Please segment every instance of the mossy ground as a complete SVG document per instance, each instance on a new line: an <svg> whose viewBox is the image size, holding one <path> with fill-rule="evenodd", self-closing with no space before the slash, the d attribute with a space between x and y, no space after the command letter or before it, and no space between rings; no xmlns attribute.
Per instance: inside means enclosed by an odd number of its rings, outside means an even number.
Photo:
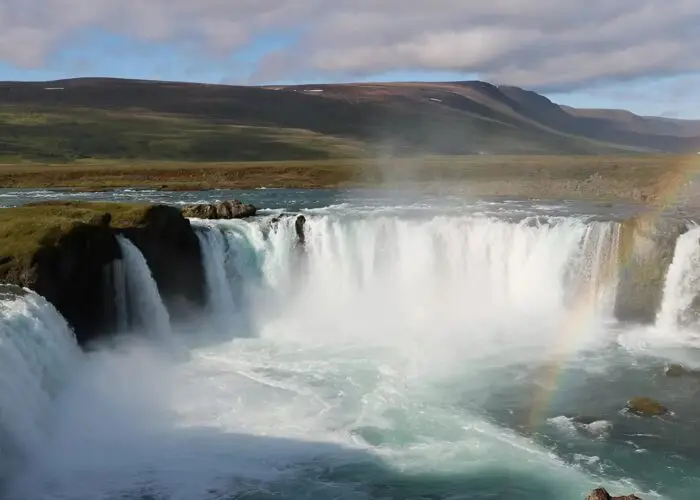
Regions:
<svg viewBox="0 0 700 500"><path fill-rule="evenodd" d="M11 208L0 209L0 275L4 274L3 267L11 266L15 267L29 265L32 258L41 247L52 246L64 235L81 225L99 225L107 213L111 215L111 226L117 228L137 226L143 222L152 206L147 204L98 203L84 202L59 202L51 201Z"/></svg>
<svg viewBox="0 0 700 500"><path fill-rule="evenodd" d="M143 110L110 110L63 106L19 106L4 103L0 105L0 162L11 163L29 161L68 163L83 159L98 160L103 159L181 161L221 161L316 159L354 157L364 154L363 145L352 139L337 137L302 129L239 124L221 120L147 112Z"/></svg>

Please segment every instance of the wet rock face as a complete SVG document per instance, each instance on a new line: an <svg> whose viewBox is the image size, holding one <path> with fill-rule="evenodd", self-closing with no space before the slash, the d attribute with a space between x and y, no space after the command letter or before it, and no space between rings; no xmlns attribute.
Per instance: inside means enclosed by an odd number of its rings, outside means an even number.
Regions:
<svg viewBox="0 0 700 500"><path fill-rule="evenodd" d="M294 217L294 226L295 232L297 239L297 243L302 246L305 244L306 238L305 228L306 222L306 217L303 215L297 215L290 213L283 213L271 219L268 226L268 229L274 229L282 220L286 218L290 218Z"/></svg>
<svg viewBox="0 0 700 500"><path fill-rule="evenodd" d="M587 500L642 500L635 495L619 496L614 497L609 494L604 488L598 488L591 492L587 498Z"/></svg>
<svg viewBox="0 0 700 500"><path fill-rule="evenodd" d="M142 252L151 270L165 304L173 318L178 318L205 303L205 278L198 239L188 220L182 216L179 209L163 205L147 206L137 210L136 217L124 219L123 215L116 225L113 220L109 205L100 204L93 209L97 215L90 219L78 220L71 226L50 228L46 235L37 234L38 248L29 250L26 255L4 254L0 270L0 278L2 282L29 288L46 298L64 317L74 330L78 343L84 346L99 337L111 334L116 324L115 291L113 284L112 264L123 256L115 235L122 234L129 238ZM125 210L125 206L115 206L114 211ZM78 211L90 209L88 205L78 207Z"/></svg>
<svg viewBox="0 0 700 500"><path fill-rule="evenodd" d="M150 210L144 222L137 227L124 229L120 231L137 246L144 256L150 268L164 302L171 316L175 319L184 317L192 309L204 306L206 301L205 278L199 241L190 223L176 207L158 205Z"/></svg>
<svg viewBox="0 0 700 500"><path fill-rule="evenodd" d="M46 298L66 319L73 328L79 343L83 345L110 328L110 308L103 291L106 287L106 271L113 260L120 257L119 248L107 219L104 224L79 226L59 240L55 246L40 249L34 257L34 264L22 285L27 286Z"/></svg>
<svg viewBox="0 0 700 500"><path fill-rule="evenodd" d="M306 219L304 215L298 215L295 221L295 229L298 241L301 245L305 244L306 237L305 236L305 229Z"/></svg>
<svg viewBox="0 0 700 500"><path fill-rule="evenodd" d="M673 378L679 378L683 377L700 379L700 370L689 369L682 365L678 364L671 364L666 366L664 370L664 374L668 377Z"/></svg>
<svg viewBox="0 0 700 500"><path fill-rule="evenodd" d="M208 204L197 204L185 206L182 210L182 215L186 217L205 219L237 219L250 217L256 215L257 211L256 207L250 204L243 203L237 200Z"/></svg>
<svg viewBox="0 0 700 500"><path fill-rule="evenodd" d="M653 323L661 303L666 274L673 258L677 238L688 230L686 222L670 218L655 218L644 216L638 216L622 223L619 242L619 252L620 274L615 306L615 315L619 320L643 323Z"/></svg>

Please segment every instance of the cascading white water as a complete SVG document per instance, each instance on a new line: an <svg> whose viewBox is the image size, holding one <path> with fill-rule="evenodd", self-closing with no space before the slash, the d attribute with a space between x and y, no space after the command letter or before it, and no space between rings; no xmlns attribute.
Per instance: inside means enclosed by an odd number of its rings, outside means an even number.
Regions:
<svg viewBox="0 0 700 500"><path fill-rule="evenodd" d="M221 332L244 334L252 327L245 320L246 311L251 307L251 295L257 290L261 274L261 264L263 260L264 242L263 234L258 226L242 221L232 220L210 221L193 219L192 223L196 229L203 255L203 264L205 272L210 319Z"/></svg>
<svg viewBox="0 0 700 500"><path fill-rule="evenodd" d="M619 278L619 251L620 224L609 222L598 222L587 225L577 254L570 267L569 280L565 284L571 305L581 301L586 301L588 307L595 309L602 316L611 316L614 310L617 289Z"/></svg>
<svg viewBox="0 0 700 500"><path fill-rule="evenodd" d="M531 219L515 222L471 215L427 217L366 215L322 215L307 213L305 245L298 245L293 218L251 221L194 221L202 247L211 314L219 319L217 329L228 327L229 339L197 343L186 360L169 361L155 355L153 345L93 353L79 385L61 399L54 438L47 443L39 464L16 480L10 498L168 498L172 500L250 497L360 498L457 497L492 498L495 491L510 498L547 498L553 490L562 498L574 498L602 482L587 469L573 467L532 440L494 421L483 406L500 397L498 390L522 382L560 336L571 305L577 305L583 289L605 316L615 289L618 225L567 218ZM142 255L139 267L124 259L124 301L131 312L134 296L145 288L132 289L134 269L139 280L146 276ZM516 404L506 397L499 408L505 414ZM152 279L147 279L151 297L158 297ZM240 324L246 324L252 335L241 335ZM592 327L589 337L601 333Z"/></svg>
<svg viewBox="0 0 700 500"><path fill-rule="evenodd" d="M129 325L130 329L145 332L160 337L170 336L171 332L170 316L161 298L155 281L144 257L138 248L126 237L118 235L117 239L122 253L122 262L118 263L114 269L115 275L114 279L118 321L119 326Z"/></svg>
<svg viewBox="0 0 700 500"><path fill-rule="evenodd" d="M328 321L327 327L337 334L347 329L350 336L361 335L360 331L373 331L376 321L395 323L399 317L401 327L425 331L439 319L440 324L475 324L483 318L551 317L566 306L571 290L589 284L605 312L610 312L616 283L617 241L619 226L615 223L587 223L573 219L529 219L515 223L483 217L436 217L429 219L405 219L393 217L378 217L354 219L323 216L308 218L304 266L295 265L289 243L295 240L293 219L282 221L269 237L265 277L270 290L282 290L284 294L275 304L306 311L318 321ZM351 319L338 325L338 317ZM291 285L296 287L295 293L289 293Z"/></svg>
<svg viewBox="0 0 700 500"><path fill-rule="evenodd" d="M0 484L4 478L5 473L15 460L21 460L28 451L40 447L45 437L46 420L51 400L64 378L78 363L81 355L72 331L62 316L47 302L36 294L11 287L0 292Z"/></svg>
<svg viewBox="0 0 700 500"><path fill-rule="evenodd" d="M696 227L681 235L677 240L673 259L668 271L663 291L663 298L656 324L659 329L666 331L676 331L684 329L698 322L697 312L692 309L693 303L700 294L700 227Z"/></svg>

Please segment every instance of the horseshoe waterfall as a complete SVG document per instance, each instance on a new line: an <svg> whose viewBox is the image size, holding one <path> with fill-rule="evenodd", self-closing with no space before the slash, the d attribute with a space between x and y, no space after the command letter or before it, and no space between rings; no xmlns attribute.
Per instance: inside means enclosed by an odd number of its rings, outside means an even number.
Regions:
<svg viewBox="0 0 700 500"><path fill-rule="evenodd" d="M105 270L111 277L101 292L115 304L115 329L86 346L79 346L70 324L50 302L31 290L7 285L0 292L0 495L7 500L169 499L186 500L295 498L310 499L580 499L600 484L618 496L633 491L642 498L692 499L700 488L700 443L694 438L700 418L695 371L700 365L700 231L692 220L675 220L650 229L637 216L605 217L556 209L524 211L507 203L492 210L390 205L381 206L325 205L289 212L273 208L247 220L189 220L200 247L206 304L189 308L162 297L161 271L150 270L150 257L125 235L118 236L119 256ZM658 400L671 410L667 417L646 418L629 412L626 403L637 396ZM303 239L299 235L298 213L304 214ZM183 269L169 268L166 274L176 276Z"/></svg>

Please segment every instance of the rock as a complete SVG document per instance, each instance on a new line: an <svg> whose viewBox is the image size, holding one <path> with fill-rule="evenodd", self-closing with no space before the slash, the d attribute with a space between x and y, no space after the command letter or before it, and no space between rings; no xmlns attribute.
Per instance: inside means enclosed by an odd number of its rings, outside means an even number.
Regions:
<svg viewBox="0 0 700 500"><path fill-rule="evenodd" d="M157 205L151 208L138 226L123 229L119 231L130 239L140 250L148 263L165 305L173 319L183 318L192 308L204 307L206 301L205 278L199 241L189 222L176 207Z"/></svg>
<svg viewBox="0 0 700 500"><path fill-rule="evenodd" d="M256 215L257 209L253 205L243 203L237 200L225 201L219 203L186 205L182 210L182 215L186 217L205 219L237 219L250 217Z"/></svg>
<svg viewBox="0 0 700 500"><path fill-rule="evenodd" d="M306 221L305 215L298 215L295 221L295 229L298 241L301 245L305 245L305 234L304 230Z"/></svg>
<svg viewBox="0 0 700 500"><path fill-rule="evenodd" d="M668 414L669 410L658 402L650 398L644 397L635 397L628 401L626 406L627 410L641 416L659 416Z"/></svg>
<svg viewBox="0 0 700 500"><path fill-rule="evenodd" d="M664 372L666 376L674 378L684 376L688 374L688 372L682 365L678 364L671 364L666 366Z"/></svg>
<svg viewBox="0 0 700 500"><path fill-rule="evenodd" d="M22 207L2 209L0 216L0 251L4 255L0 267L0 281L32 289L53 304L73 328L79 343L84 344L109 327L109 306L105 300L105 271L113 260L120 256L119 248L110 227L112 217L109 213L80 204L67 204L47 203Z"/></svg>
<svg viewBox="0 0 700 500"><path fill-rule="evenodd" d="M619 496L614 497L609 494L604 488L598 488L592 491L587 498L587 500L642 500L635 495Z"/></svg>
<svg viewBox="0 0 700 500"><path fill-rule="evenodd" d="M296 234L298 243L303 246L305 242L305 229L306 219L304 215L297 215L290 213L283 213L276 216L269 221L268 229L272 229L277 227L277 226L283 219L288 218L295 217L294 223L295 233Z"/></svg>
<svg viewBox="0 0 700 500"><path fill-rule="evenodd" d="M679 364L670 364L665 367L664 373L667 377L676 378L685 377L700 378L700 371L688 369L683 366Z"/></svg>
<svg viewBox="0 0 700 500"><path fill-rule="evenodd" d="M112 263L121 257L121 251L116 239L117 234L122 233L129 237L142 252L147 260L167 307L174 317L183 310L182 303L204 304L205 298L204 274L198 240L188 220L183 217L177 208L159 205L75 202L50 202L0 210L0 281L32 289L52 303L72 327L80 344L84 346L98 337L109 334L116 323L115 303L110 271Z"/></svg>
<svg viewBox="0 0 700 500"><path fill-rule="evenodd" d="M615 315L619 320L643 323L653 323L660 306L666 274L673 258L676 240L689 229L684 221L669 217L658 217L642 215L627 220L621 223L618 250L618 260L620 264L620 273L615 304Z"/></svg>

